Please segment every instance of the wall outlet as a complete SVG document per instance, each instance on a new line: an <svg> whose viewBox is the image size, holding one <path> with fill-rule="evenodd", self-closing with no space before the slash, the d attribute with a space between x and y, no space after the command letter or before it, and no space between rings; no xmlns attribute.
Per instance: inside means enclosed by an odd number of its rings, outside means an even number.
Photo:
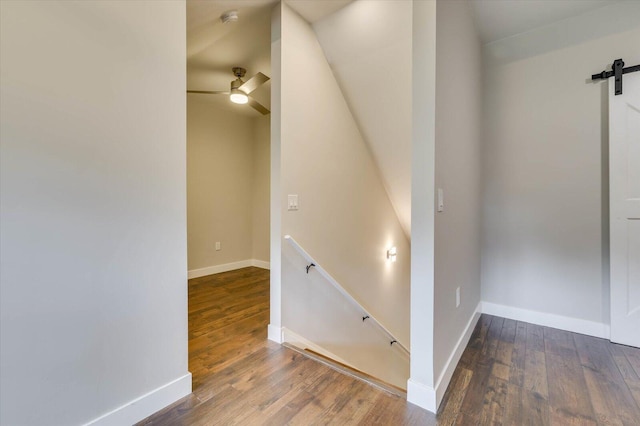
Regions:
<svg viewBox="0 0 640 426"><path fill-rule="evenodd" d="M456 290L456 307L457 309L460 305L461 298L461 294L460 287L457 287Z"/></svg>
<svg viewBox="0 0 640 426"><path fill-rule="evenodd" d="M216 242L215 245L215 249L216 251L220 251L221 249L221 244L220 242Z"/></svg>

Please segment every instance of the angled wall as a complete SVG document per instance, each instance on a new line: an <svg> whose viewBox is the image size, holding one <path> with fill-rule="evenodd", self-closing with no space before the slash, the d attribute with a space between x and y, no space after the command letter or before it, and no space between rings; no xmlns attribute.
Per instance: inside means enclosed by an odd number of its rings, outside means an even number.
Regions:
<svg viewBox="0 0 640 426"><path fill-rule="evenodd" d="M0 106L1 235L0 244L0 343L1 396L0 423L4 425L83 424L132 424L191 392L191 376L187 369L187 321L185 119L185 2L115 2L1 1L0 5Z"/></svg>
<svg viewBox="0 0 640 426"><path fill-rule="evenodd" d="M380 172L385 187L407 237L411 240L411 132L412 62L411 52L412 44L412 0L358 0L350 3L338 11L314 23L313 27L333 72Z"/></svg>
<svg viewBox="0 0 640 426"><path fill-rule="evenodd" d="M271 119L281 118L277 126L272 123L272 130L280 131L281 190L277 208L282 221L282 231L271 238L281 238L288 233L367 309L408 347L409 341L409 244L387 195L378 171L310 25L286 6L282 4L281 14L280 53L281 110ZM297 194L299 198L299 211L287 211L287 194ZM387 262L386 251L393 246L398 247L397 263ZM282 288L294 275L282 264ZM289 299L283 294L283 312L287 311L287 304L302 302ZM276 58L279 53L272 46L272 53ZM276 76L278 67L271 66ZM277 98L271 106L280 104Z"/></svg>

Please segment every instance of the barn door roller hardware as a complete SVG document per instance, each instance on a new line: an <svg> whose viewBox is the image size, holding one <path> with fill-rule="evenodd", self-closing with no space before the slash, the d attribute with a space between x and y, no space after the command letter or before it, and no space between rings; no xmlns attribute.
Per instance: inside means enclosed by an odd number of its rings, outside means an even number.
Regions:
<svg viewBox="0 0 640 426"><path fill-rule="evenodd" d="M598 74L594 74L591 76L591 80L606 79L613 76L615 77L615 95L619 95L622 94L622 75L627 74L633 72L640 71L640 65L633 66L624 68L624 61L621 59L617 59L613 62L612 71L603 71Z"/></svg>

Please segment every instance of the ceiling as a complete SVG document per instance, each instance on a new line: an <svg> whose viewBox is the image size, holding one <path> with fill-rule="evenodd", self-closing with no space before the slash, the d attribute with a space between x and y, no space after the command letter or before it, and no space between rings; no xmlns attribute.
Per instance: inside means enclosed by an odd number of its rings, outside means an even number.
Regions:
<svg viewBox="0 0 640 426"><path fill-rule="evenodd" d="M246 80L258 72L271 76L270 52L271 42L271 11L279 0L187 0L187 86L189 90L227 91L234 77L231 70L236 65L247 69ZM298 13L310 22L315 22L343 7L354 0L286 0L288 4ZM247 105L237 105L230 102L227 96L199 94L188 95L203 97L219 108L235 111L240 114L252 117L258 117L262 115ZM254 98L269 108L270 104L270 81L251 93ZM237 10L239 17L239 21L225 24L221 22L220 17L223 13L230 10Z"/></svg>
<svg viewBox="0 0 640 426"><path fill-rule="evenodd" d="M378 165L387 191L405 231L410 236L410 219L411 71L411 0L284 0L288 5L312 24L347 102ZM592 0L472 0L471 5L480 39L488 52L517 58L579 43L602 34L622 31L640 23L640 1ZM270 13L278 0L187 0L187 54L188 88L192 90L227 90L233 77L231 67L236 66L246 67L248 78L259 71L271 77L270 56ZM234 110L241 114L258 117L259 113L247 106L233 104L224 96L209 95L207 99L221 108ZM268 107L270 102L270 82L254 92L256 99ZM237 10L240 18L236 23L223 24L218 17L227 10Z"/></svg>
<svg viewBox="0 0 640 426"><path fill-rule="evenodd" d="M247 68L247 79L259 71L270 77L270 18L272 8L277 4L278 0L187 0L187 66L188 76L187 87L191 90L228 90L230 82L234 79L230 68L237 66ZM392 43L399 36L392 32L398 29L397 23L399 19L405 19L399 30L410 29L403 14L410 0L365 0L346 8L354 0L286 0L287 4L317 28L323 28L325 42L332 46L323 46L326 52L333 52L344 59L359 50L361 57L376 46ZM491 43L509 38L519 34L618 2L611 0L472 0L471 3L475 16L482 43ZM355 39L359 33L348 28L345 16L339 24L344 26L336 30L341 33L342 41L332 38L325 21L340 21L336 16L349 13L334 13L340 10L366 10L365 3L380 3L378 8L384 15L367 17L369 22L363 22L363 29L368 28L369 40ZM257 117L261 115L248 106L232 104L225 96L213 95L191 94L188 96L200 96L220 108L231 110L247 116ZM270 81L252 93L257 100L269 108L270 102ZM219 15L228 10L238 10L239 22L223 24ZM523 50L510 40L494 47L501 52L507 50L522 54ZM351 83L341 82L343 87L352 87ZM338 68L337 62L333 59L332 64Z"/></svg>
<svg viewBox="0 0 640 426"><path fill-rule="evenodd" d="M611 0L479 0L472 0L471 4L475 15L479 34L483 43L488 43L528 31L599 8L609 5L617 1Z"/></svg>
<svg viewBox="0 0 640 426"><path fill-rule="evenodd" d="M188 0L187 5L187 89L194 90L227 91L230 87L230 82L235 79L231 69L237 65L247 69L246 80L258 72L271 76L270 47L271 10L276 0ZM226 95L189 94L188 96L202 97L219 108L235 111L240 114L252 117L261 117L260 113L247 105L239 105L231 103ZM270 102L270 81L251 93L254 98L269 108ZM230 10L237 10L239 18L238 22L223 24L220 19L220 14Z"/></svg>

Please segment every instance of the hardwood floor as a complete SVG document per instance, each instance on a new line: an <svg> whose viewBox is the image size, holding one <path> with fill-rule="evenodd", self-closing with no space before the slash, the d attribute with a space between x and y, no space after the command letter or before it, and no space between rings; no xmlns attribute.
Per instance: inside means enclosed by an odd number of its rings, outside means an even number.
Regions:
<svg viewBox="0 0 640 426"><path fill-rule="evenodd" d="M453 377L437 416L408 403L403 399L372 387L358 380L337 372L296 352L266 340L266 330L269 319L269 272L258 268L245 268L240 270L189 280L189 368L193 375L193 391L191 395L142 421L138 425L308 425L312 424L415 425L640 425L640 350L613 344L604 340L491 316L483 315L477 325Z"/></svg>

